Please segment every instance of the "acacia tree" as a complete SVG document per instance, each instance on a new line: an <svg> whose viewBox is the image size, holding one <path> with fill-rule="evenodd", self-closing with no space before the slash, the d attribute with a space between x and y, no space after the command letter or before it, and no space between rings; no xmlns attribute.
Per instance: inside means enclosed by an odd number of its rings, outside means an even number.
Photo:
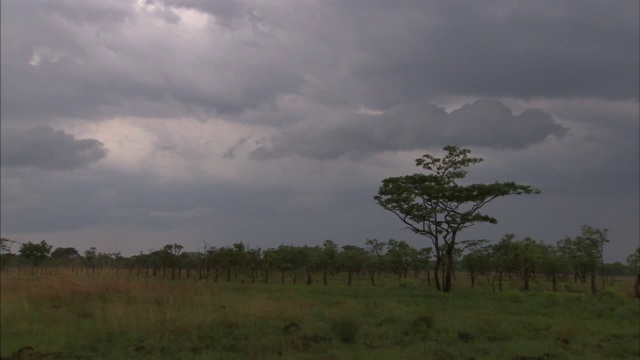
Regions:
<svg viewBox="0 0 640 360"><path fill-rule="evenodd" d="M514 255L513 253L516 274L522 278L523 282L523 290L529 290L529 281L535 278L536 271L542 261L542 258L544 254L544 248L542 244L537 242L529 237L527 237L522 240L515 242Z"/></svg>
<svg viewBox="0 0 640 360"><path fill-rule="evenodd" d="M569 264L560 251L557 246L549 245L544 245L542 249L543 255L540 266L542 272L550 278L552 283L552 289L555 293L558 290L557 285L557 279L558 275L566 273L569 266Z"/></svg>
<svg viewBox="0 0 640 360"><path fill-rule="evenodd" d="M323 242L320 258L321 257L319 266L321 266L323 271L323 283L326 287L327 283L327 271L331 271L332 278L337 267L337 262L339 251L339 246L332 240L328 239Z"/></svg>
<svg viewBox="0 0 640 360"><path fill-rule="evenodd" d="M13 254L11 250L11 246L15 241L8 239L4 238L0 238L0 267L1 269L5 269L5 268L10 261L15 255L16 254Z"/></svg>
<svg viewBox="0 0 640 360"><path fill-rule="evenodd" d="M604 263L603 256L603 250L604 244L610 242L607 238L608 229L600 229L585 225L581 225L581 234L575 239L581 246L582 250L589 262L590 277L591 281L590 282L592 293L596 294L596 273L599 268L602 278L602 286L605 286L603 274L602 276L602 271Z"/></svg>
<svg viewBox="0 0 640 360"><path fill-rule="evenodd" d="M384 253L387 243L376 239L366 239L365 243L367 250L370 254L370 260L368 265L369 271L370 279L372 286L376 286L375 280L375 276L380 270L384 264Z"/></svg>
<svg viewBox="0 0 640 360"><path fill-rule="evenodd" d="M532 194L541 192L531 186L518 184L514 182L497 182L490 184L478 184L462 185L457 182L466 177L468 166L482 162L482 158L470 156L470 150L453 146L445 146L446 155L441 158L428 154L416 159L416 165L428 170L430 174L418 174L387 178L383 180L378 192L374 199L380 206L396 215L413 232L430 238L434 246L435 256L434 278L437 290L449 292L452 286L452 275L456 238L459 232L477 223L497 223L497 219L479 212L483 207L496 198L511 195ZM439 273L446 256L444 284L440 284Z"/></svg>
<svg viewBox="0 0 640 360"><path fill-rule="evenodd" d="M414 256L415 251L405 240L398 241L393 239L389 239L388 244L388 249L386 253L387 264L391 267L392 271L397 275L399 282L403 277L407 278L407 273L411 265L411 261Z"/></svg>
<svg viewBox="0 0 640 360"><path fill-rule="evenodd" d="M338 263L342 268L347 270L348 274L348 286L351 286L352 284L353 273L361 271L369 259L369 253L363 248L351 245L347 245L342 247L342 251L339 252L337 259Z"/></svg>
<svg viewBox="0 0 640 360"><path fill-rule="evenodd" d="M49 254L51 253L52 246L47 243L46 240L43 240L39 243L35 243L29 242L22 244L19 250L20 256L29 261L36 267L49 258Z"/></svg>
<svg viewBox="0 0 640 360"><path fill-rule="evenodd" d="M598 269L602 269L603 261L603 250L604 244L610 242L607 238L607 230L594 228L584 224L581 228L581 234L574 238L565 237L564 239L558 242L558 248L566 259L568 259L574 271L574 282L579 280L585 284L587 275L590 275L590 282L591 290L595 295L596 291L596 274Z"/></svg>
<svg viewBox="0 0 640 360"><path fill-rule="evenodd" d="M475 287L476 277L478 273L482 274L491 271L490 251L489 240L483 239L479 240L466 240L461 242L463 249L467 252L462 259L463 264L465 268L469 273L472 288Z"/></svg>
<svg viewBox="0 0 640 360"><path fill-rule="evenodd" d="M632 272L636 274L636 280L634 284L634 292L636 297L640 298L640 247L627 257L626 261L628 265Z"/></svg>

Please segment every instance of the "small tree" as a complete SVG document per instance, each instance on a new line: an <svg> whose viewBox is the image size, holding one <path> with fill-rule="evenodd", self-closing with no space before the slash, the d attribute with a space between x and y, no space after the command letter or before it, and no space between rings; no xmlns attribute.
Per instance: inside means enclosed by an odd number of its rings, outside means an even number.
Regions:
<svg viewBox="0 0 640 360"><path fill-rule="evenodd" d="M495 292L495 282L497 278L499 291L503 291L503 284L502 282L504 273L509 274L516 273L517 269L517 263L514 255L516 252L517 246L515 243L516 234L505 234L499 242L491 247L491 263L494 268L494 275L491 281L493 292Z"/></svg>
<svg viewBox="0 0 640 360"><path fill-rule="evenodd" d="M11 251L10 247L13 241L5 238L0 238L0 255L9 254L11 253Z"/></svg>
<svg viewBox="0 0 640 360"><path fill-rule="evenodd" d="M398 282L402 277L406 277L412 261L415 257L415 249L410 246L405 240L398 241L393 239L389 239L388 244L388 249L386 255L387 264L398 277Z"/></svg>
<svg viewBox="0 0 640 360"><path fill-rule="evenodd" d="M384 251L386 246L386 242L379 241L376 239L366 239L365 243L367 250L370 254L370 260L368 264L370 279L372 286L376 286L375 279L376 273L380 271L384 264Z"/></svg>
<svg viewBox="0 0 640 360"><path fill-rule="evenodd" d="M568 268L568 263L559 250L556 246L550 245L545 245L542 249L543 255L540 266L542 272L551 279L552 285L552 289L555 293L558 290L557 285L557 278L559 274L565 274Z"/></svg>
<svg viewBox="0 0 640 360"><path fill-rule="evenodd" d="M339 265L348 271L348 277L347 281L349 286L353 285L352 284L353 273L361 271L362 269L369 260L369 253L365 249L355 246L350 245L342 246L342 251L339 252L337 260Z"/></svg>
<svg viewBox="0 0 640 360"><path fill-rule="evenodd" d="M29 242L22 244L19 250L20 256L29 261L35 266L39 266L43 262L48 259L51 252L52 246L47 243L46 240L43 240L39 243L35 243Z"/></svg>
<svg viewBox="0 0 640 360"><path fill-rule="evenodd" d="M463 266L469 273L471 283L471 287L475 287L476 275L486 273L491 270L491 262L489 256L490 250L489 241L485 239L479 240L466 240L461 242L463 245L463 249L467 252L462 259Z"/></svg>
<svg viewBox="0 0 640 360"><path fill-rule="evenodd" d="M412 232L429 237L434 245L436 259L434 273L437 290L447 292L451 291L454 254L456 247L456 239L459 232L477 223L497 223L497 219L479 212L485 205L499 197L524 194L536 194L541 191L530 186L507 182L502 183L461 185L457 182L467 176L466 168L484 159L470 156L470 150L447 145L444 149L447 153L442 159L429 154L415 160L416 165L428 170L431 174L417 174L384 179L374 200L381 206L396 215ZM446 274L442 287L438 275L446 255Z"/></svg>
<svg viewBox="0 0 640 360"><path fill-rule="evenodd" d="M628 265L633 273L636 275L636 280L634 284L634 292L636 296L640 298L640 247L635 250L635 252L629 255L626 260Z"/></svg>
<svg viewBox="0 0 640 360"><path fill-rule="evenodd" d="M544 250L543 245L528 237L520 241L514 242L515 248L514 254L515 270L516 274L522 278L523 282L523 290L529 290L529 284L531 279L535 278L536 270L542 261L542 258L544 254Z"/></svg>
<svg viewBox="0 0 640 360"><path fill-rule="evenodd" d="M60 247L57 247L51 254L51 258L54 259L63 261L66 260L72 260L80 257L79 253L75 248L71 247L64 248Z"/></svg>
<svg viewBox="0 0 640 360"><path fill-rule="evenodd" d="M12 258L16 256L16 255L12 253L11 249L11 245L15 242L14 241L6 238L0 238L0 265L1 269L5 269L5 268L9 263Z"/></svg>
<svg viewBox="0 0 640 360"><path fill-rule="evenodd" d="M600 273L602 282L602 288L605 288L604 259L603 253L604 245L610 241L607 237L608 229L598 229L584 224L581 228L581 237L590 244L593 249L593 253L595 254L595 267L597 267ZM592 272L592 289L595 294L595 271Z"/></svg>

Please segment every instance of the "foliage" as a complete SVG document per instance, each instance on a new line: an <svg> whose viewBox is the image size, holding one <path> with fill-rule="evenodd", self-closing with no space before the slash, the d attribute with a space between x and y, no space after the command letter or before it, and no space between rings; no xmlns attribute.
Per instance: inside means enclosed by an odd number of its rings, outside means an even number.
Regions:
<svg viewBox="0 0 640 360"><path fill-rule="evenodd" d="M51 257L52 259L61 260L71 260L76 259L80 257L80 254L75 248L71 247L64 248L60 247L58 247L51 253Z"/></svg>
<svg viewBox="0 0 640 360"><path fill-rule="evenodd" d="M352 315L347 314L343 314L332 318L330 325L332 330L338 339L344 343L354 343L362 324L357 318Z"/></svg>
<svg viewBox="0 0 640 360"><path fill-rule="evenodd" d="M11 254L11 245L15 242L11 240L6 238L0 238L0 255Z"/></svg>
<svg viewBox="0 0 640 360"><path fill-rule="evenodd" d="M582 225L580 234L574 238L567 237L558 242L558 248L573 269L575 279L585 283L588 275L591 279L591 286L592 292L596 293L595 277L599 269L602 275L603 267L603 246L610 241L607 238L607 230L594 228L587 225Z"/></svg>
<svg viewBox="0 0 640 360"><path fill-rule="evenodd" d="M632 273L636 274L640 274L640 247L634 251L634 252L628 256L626 260L627 264L632 272Z"/></svg>
<svg viewBox="0 0 640 360"><path fill-rule="evenodd" d="M124 270L131 274L176 279L194 276L201 280L212 278L217 283L219 276L226 276L227 282L242 281L248 276L251 283L269 283L270 271L277 271L282 285L289 279L295 284L300 275L306 275L306 283L310 285L320 282L318 274L325 286L339 276L346 274L347 285L359 282L366 275L371 286L384 285L380 280L393 273L399 283L406 283L410 271L413 278L419 279L430 288L432 279L430 269L435 254L432 248L415 248L405 241L392 239L385 241L367 239L364 247L349 245L339 247L333 240L325 240L321 246L300 246L282 245L271 249L250 248L241 243L219 248L205 246L203 251L185 252L180 244L168 244L157 250L125 258L119 253L101 253L94 247L87 249L82 257L75 248L57 248L47 256L42 256L35 261L28 249L33 246L40 249L42 244L24 244L21 255L2 254L2 271L10 271L28 262L42 270L68 267L74 272L90 271L94 273L107 269ZM503 277L520 278L522 289L528 289L532 281L550 281L553 291L558 291L558 282L566 282L562 286L573 287L565 281L572 275L575 282L585 283L590 274L593 292L595 275L599 272L602 276L602 288L624 274L634 274L637 270L637 253L630 255L628 265L619 263L603 264L602 249L607 242L606 231L583 226L579 235L574 238L568 237L551 246L527 237L519 241L514 234L507 234L497 243L493 244L488 240L461 240L453 253L453 260L458 263L457 271L467 270L473 288L484 277L493 290L503 291ZM45 252L51 248L46 242Z"/></svg>
<svg viewBox="0 0 640 360"><path fill-rule="evenodd" d="M51 252L52 246L47 243L45 239L39 242L41 243L35 243L29 242L22 244L19 250L20 256L29 261L35 266L39 265L46 260Z"/></svg>
<svg viewBox="0 0 640 360"><path fill-rule="evenodd" d="M502 183L462 185L458 182L467 176L466 168L484 159L470 156L470 150L451 146L445 146L446 155L441 158L427 154L416 160L416 165L428 170L430 174L418 174L387 178L383 180L375 199L378 204L398 217L412 232L429 237L435 248L436 263L434 273L437 289L449 292L452 286L452 274L457 234L463 230L478 223L497 223L496 219L479 211L486 205L497 198L510 195L535 194L541 191L530 186L507 182ZM438 274L445 259L447 262L445 282L441 287Z"/></svg>

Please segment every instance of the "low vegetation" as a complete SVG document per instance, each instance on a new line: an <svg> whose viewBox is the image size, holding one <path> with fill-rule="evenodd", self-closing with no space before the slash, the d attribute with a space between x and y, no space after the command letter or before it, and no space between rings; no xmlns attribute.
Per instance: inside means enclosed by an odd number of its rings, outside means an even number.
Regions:
<svg viewBox="0 0 640 360"><path fill-rule="evenodd" d="M3 359L354 359L630 359L640 357L639 303L630 291L634 279L630 276L612 278L606 290L592 294L588 283L564 281L554 293L547 281L531 280L529 291L522 291L521 282L514 277L504 281L502 292L494 293L488 281L478 281L472 289L465 273L457 273L457 291L450 293L439 292L429 286L425 274L398 279L394 275L381 276L373 287L366 272L353 274L352 285L348 285L347 273L335 274L327 287L318 279L310 286L303 282L293 283L293 274L286 275L285 284L250 283L250 274L242 274L228 282L209 279L142 276L114 270L74 271L66 268L34 275L27 269L5 269L1 276L0 351Z"/></svg>
<svg viewBox="0 0 640 360"><path fill-rule="evenodd" d="M415 163L432 173L384 179L375 201L396 215L409 229L430 239L433 247L415 249L405 241L368 239L363 247L349 245L341 247L329 239L320 246L280 246L274 249L252 249L241 243L219 248L205 246L200 252L186 252L181 244L168 244L158 250L129 257L88 249L81 255L75 248L54 248L45 241L21 243L17 254L12 253L13 240L0 238L1 289L0 332L2 359L442 359L640 359L640 249L627 257L627 263L604 263L603 248L609 241L606 230L583 225L578 236L548 244L528 237L518 240L515 234L507 234L499 241L457 239L461 231L477 223L496 223L497 219L479 212L484 205L502 196L540 193L533 187L512 183L458 185L465 177L467 167L483 160L470 156L470 150L445 146L443 159L426 154Z"/></svg>

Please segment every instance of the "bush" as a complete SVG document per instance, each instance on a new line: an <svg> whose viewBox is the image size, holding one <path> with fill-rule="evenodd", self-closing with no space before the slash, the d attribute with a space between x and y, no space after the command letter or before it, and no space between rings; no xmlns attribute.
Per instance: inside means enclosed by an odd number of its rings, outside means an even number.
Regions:
<svg viewBox="0 0 640 360"><path fill-rule="evenodd" d="M406 335L416 335L422 338L426 338L429 334L430 330L433 328L434 322L434 317L435 317L433 313L428 313L428 314L420 316L416 318L411 322L409 330L406 333Z"/></svg>
<svg viewBox="0 0 640 360"><path fill-rule="evenodd" d="M361 326L361 322L353 316L345 315L340 316L336 317L331 320L331 328L336 337L344 343L354 343L358 333Z"/></svg>

